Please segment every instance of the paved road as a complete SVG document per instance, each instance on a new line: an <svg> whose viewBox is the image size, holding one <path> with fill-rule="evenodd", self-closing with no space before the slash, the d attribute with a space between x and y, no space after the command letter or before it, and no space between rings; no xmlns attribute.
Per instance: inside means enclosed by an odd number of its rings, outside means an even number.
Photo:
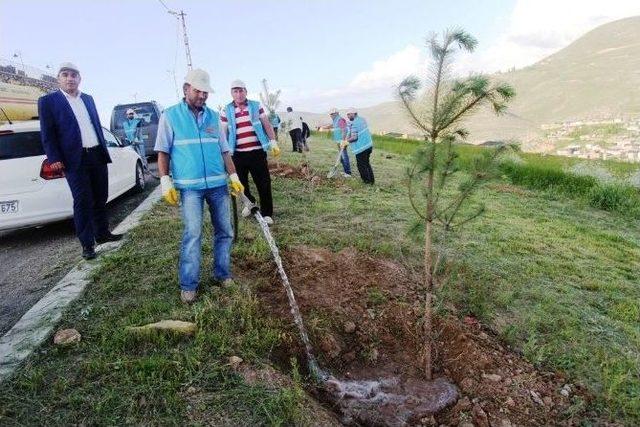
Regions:
<svg viewBox="0 0 640 427"><path fill-rule="evenodd" d="M75 236L72 219L46 225L41 227L4 232L0 232L0 294L0 336L7 332L20 317L58 282L81 257L81 247ZM160 182L148 176L146 180L147 185L144 192L135 194L127 193L108 204L111 228L115 226L143 201ZM150 164L152 170L156 169L155 164Z"/></svg>

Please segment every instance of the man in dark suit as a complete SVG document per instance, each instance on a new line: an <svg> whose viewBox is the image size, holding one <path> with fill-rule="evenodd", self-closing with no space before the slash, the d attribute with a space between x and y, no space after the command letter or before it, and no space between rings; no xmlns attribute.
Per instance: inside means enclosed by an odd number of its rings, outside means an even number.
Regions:
<svg viewBox="0 0 640 427"><path fill-rule="evenodd" d="M113 234L109 231L106 204L108 196L108 173L107 164L111 162L96 107L92 97L79 91L78 87L81 81L80 72L73 63L61 63L58 73L59 90L43 96L38 101L38 108L41 127L41 139L48 160L53 170L64 170L74 201L74 220L76 233L82 245L82 256L86 259L96 258L95 243L101 244L110 241L120 240L122 236Z"/></svg>

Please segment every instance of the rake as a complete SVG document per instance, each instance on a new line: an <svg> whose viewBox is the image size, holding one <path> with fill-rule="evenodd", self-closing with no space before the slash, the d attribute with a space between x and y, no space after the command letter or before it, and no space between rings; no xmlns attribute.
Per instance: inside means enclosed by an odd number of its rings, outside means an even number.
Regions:
<svg viewBox="0 0 640 427"><path fill-rule="evenodd" d="M345 148L341 147L340 149L337 157L335 163L327 174L327 178L332 178L336 175L338 168L340 164L342 154Z"/></svg>

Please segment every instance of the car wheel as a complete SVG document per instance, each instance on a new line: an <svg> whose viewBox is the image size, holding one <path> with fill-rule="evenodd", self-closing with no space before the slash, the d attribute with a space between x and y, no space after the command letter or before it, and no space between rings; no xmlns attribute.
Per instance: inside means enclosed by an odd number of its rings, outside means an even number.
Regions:
<svg viewBox="0 0 640 427"><path fill-rule="evenodd" d="M134 191L139 192L140 192L144 191L146 184L144 171L141 162L136 162L135 177L135 182Z"/></svg>

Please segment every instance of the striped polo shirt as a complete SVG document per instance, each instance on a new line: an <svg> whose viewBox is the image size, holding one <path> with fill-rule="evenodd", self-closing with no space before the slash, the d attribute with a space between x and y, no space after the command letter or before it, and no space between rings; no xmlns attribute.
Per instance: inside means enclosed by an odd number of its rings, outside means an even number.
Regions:
<svg viewBox="0 0 640 427"><path fill-rule="evenodd" d="M250 119L249 111L247 102L240 105L235 105L235 110L236 132L237 138L235 151L240 152L246 152L260 149L261 151L262 148ZM226 116L226 109L223 109L220 115L221 121L228 124L228 119ZM261 105L259 111L259 117L266 116L263 107Z"/></svg>

